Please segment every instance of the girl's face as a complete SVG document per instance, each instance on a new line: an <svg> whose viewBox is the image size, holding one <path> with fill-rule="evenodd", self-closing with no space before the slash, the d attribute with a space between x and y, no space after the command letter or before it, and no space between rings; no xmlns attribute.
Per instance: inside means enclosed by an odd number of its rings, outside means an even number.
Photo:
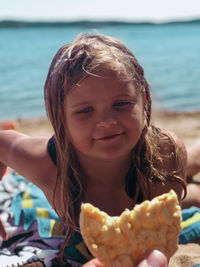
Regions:
<svg viewBox="0 0 200 267"><path fill-rule="evenodd" d="M143 98L141 93L136 89L133 82L121 82L114 72L102 71L98 73L102 77L89 76L67 94L65 105L67 131L70 139L76 151L78 156L106 160L111 160L122 157L126 157L130 155L132 149L139 140L144 124Z"/></svg>

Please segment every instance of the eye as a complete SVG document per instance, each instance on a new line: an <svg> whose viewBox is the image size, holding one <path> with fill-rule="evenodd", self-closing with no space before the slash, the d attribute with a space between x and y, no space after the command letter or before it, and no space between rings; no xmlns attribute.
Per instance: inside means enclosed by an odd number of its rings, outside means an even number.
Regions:
<svg viewBox="0 0 200 267"><path fill-rule="evenodd" d="M86 107L88 108L85 108L81 110L76 112L78 114L86 114L91 112L94 110L90 107Z"/></svg>
<svg viewBox="0 0 200 267"><path fill-rule="evenodd" d="M131 101L118 101L120 102L115 102L114 105L114 107L118 108L122 107L126 107L133 104Z"/></svg>

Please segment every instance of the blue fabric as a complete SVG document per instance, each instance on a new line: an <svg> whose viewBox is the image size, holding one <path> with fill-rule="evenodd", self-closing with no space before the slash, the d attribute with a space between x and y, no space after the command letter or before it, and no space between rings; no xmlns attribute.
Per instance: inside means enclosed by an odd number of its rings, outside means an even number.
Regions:
<svg viewBox="0 0 200 267"><path fill-rule="evenodd" d="M192 206L193 207L191 207L187 209L183 209L182 212L182 220L184 221L190 218L196 214L198 211L200 214L200 208Z"/></svg>
<svg viewBox="0 0 200 267"><path fill-rule="evenodd" d="M89 251L83 240L82 236L81 236L80 232L76 231L75 231L67 247L66 247L64 251L67 258L69 258L72 260L77 261L83 264L87 262L89 260L93 258L92 254Z"/></svg>
<svg viewBox="0 0 200 267"><path fill-rule="evenodd" d="M22 178L27 185L26 190L21 192L14 197L12 203L11 207L14 214L15 220L15 225L18 226L20 225L23 216L23 226L25 230L28 230L34 221L36 220L38 224L38 232L42 238L47 238L52 237L51 229L52 219L56 222L60 222L59 216L57 214L53 209L46 198L43 192L36 186L17 174L12 174L15 175L15 179L22 180ZM38 217L38 208L40 208L41 214L46 216L44 217ZM28 198L25 198L27 194Z"/></svg>
<svg viewBox="0 0 200 267"><path fill-rule="evenodd" d="M187 225L188 226L183 227L183 223L181 224L182 226L182 230L179 236L179 244L185 244L193 241L199 238L200 238L200 208L194 207L190 207L190 208L182 210L182 221L186 223Z"/></svg>

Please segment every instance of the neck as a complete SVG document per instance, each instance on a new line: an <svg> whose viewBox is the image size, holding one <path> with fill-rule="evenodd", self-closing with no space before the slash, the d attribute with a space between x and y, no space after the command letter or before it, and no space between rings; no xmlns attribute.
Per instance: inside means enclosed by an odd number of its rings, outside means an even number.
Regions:
<svg viewBox="0 0 200 267"><path fill-rule="evenodd" d="M99 185L106 186L113 185L114 182L115 187L124 185L125 181L125 178L130 167L131 161L131 157L129 156L113 160L99 160L87 157L82 157L80 154L79 159L84 172L85 173L87 178L87 182L91 185L96 186L94 185L101 186Z"/></svg>
<svg viewBox="0 0 200 267"><path fill-rule="evenodd" d="M99 160L80 156L79 159L82 168L87 178L87 183L84 201L91 203L102 210L106 212L111 216L119 216L124 209L127 208L131 209L134 204L132 199L126 194L125 189L125 179L131 163L131 157L129 156L123 158L112 160Z"/></svg>

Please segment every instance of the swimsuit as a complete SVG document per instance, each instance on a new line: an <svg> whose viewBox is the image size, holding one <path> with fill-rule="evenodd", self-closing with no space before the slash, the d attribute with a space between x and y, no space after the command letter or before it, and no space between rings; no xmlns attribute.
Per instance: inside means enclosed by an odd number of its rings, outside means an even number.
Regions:
<svg viewBox="0 0 200 267"><path fill-rule="evenodd" d="M54 136L50 138L47 145L47 149L50 156L55 165L57 165L56 162L56 153L55 140Z"/></svg>

